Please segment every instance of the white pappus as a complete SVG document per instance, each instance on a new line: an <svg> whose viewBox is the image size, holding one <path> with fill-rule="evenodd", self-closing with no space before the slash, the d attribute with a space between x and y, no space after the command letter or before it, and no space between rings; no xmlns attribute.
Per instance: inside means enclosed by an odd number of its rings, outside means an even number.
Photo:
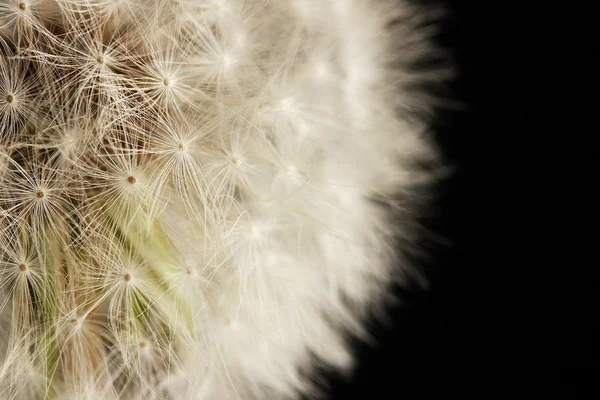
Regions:
<svg viewBox="0 0 600 400"><path fill-rule="evenodd" d="M0 398L9 400L142 399L220 400L291 399L319 394L319 388L308 378L316 364L347 371L353 360L347 341L349 334L365 337L364 320L370 311L382 307L390 285L410 267L407 255L414 240L420 187L434 176L421 167L439 157L425 134L432 101L423 85L441 80L441 73L417 66L436 54L430 40L428 13L405 0L0 0Z"/></svg>

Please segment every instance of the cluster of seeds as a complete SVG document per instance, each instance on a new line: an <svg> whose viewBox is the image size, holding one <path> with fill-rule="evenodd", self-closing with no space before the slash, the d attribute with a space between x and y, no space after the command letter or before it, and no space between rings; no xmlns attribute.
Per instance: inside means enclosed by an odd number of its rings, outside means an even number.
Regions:
<svg viewBox="0 0 600 400"><path fill-rule="evenodd" d="M418 136L419 122L398 119L397 108L414 109L421 105L419 98L403 97L396 90L422 78L404 68L393 74L387 68L392 40L385 23L412 13L406 5L388 1L248 0L0 0L0 399L283 399L312 389L302 376L312 364L311 354L340 369L351 364L341 331L361 332L361 311L376 303L391 277L395 229L383 207L368 200L408 189L421 178L414 162L429 152ZM407 25L401 39L406 46L403 62L407 66L423 54L422 36Z"/></svg>

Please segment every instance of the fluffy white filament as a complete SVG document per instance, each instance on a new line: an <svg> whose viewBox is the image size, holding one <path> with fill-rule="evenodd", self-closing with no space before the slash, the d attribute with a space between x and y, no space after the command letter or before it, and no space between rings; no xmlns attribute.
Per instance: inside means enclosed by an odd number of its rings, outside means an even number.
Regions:
<svg viewBox="0 0 600 400"><path fill-rule="evenodd" d="M426 96L414 88L432 78L414 67L429 54L428 32L421 29L421 12L401 0L0 0L0 399L66 399L163 399L204 400L289 399L316 392L309 379L311 368L319 363L344 370L353 362L345 340L349 334L362 335L365 312L380 305L403 257L396 249L398 236L410 239L414 187L424 181L420 165L436 156L422 136ZM404 216L402 221L393 220L392 205ZM400 192L403 202L391 200Z"/></svg>

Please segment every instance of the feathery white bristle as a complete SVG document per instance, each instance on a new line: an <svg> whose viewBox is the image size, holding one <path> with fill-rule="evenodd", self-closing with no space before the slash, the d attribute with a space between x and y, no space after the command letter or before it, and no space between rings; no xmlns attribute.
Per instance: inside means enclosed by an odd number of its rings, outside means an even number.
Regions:
<svg viewBox="0 0 600 400"><path fill-rule="evenodd" d="M423 135L427 122L421 118L430 105L417 85L437 81L437 74L415 68L433 49L422 25L426 13L403 0L0 0L0 344L0 399L65 399L152 399L213 400L290 399L319 392L307 375L317 364L347 371L353 361L346 336L366 337L364 318L368 312L382 307L390 284L407 265L396 265L415 236L412 227L419 185L430 177L419 165L437 158ZM404 219L394 221L393 204ZM397 237L410 238L398 246ZM400 193L402 203L390 200Z"/></svg>

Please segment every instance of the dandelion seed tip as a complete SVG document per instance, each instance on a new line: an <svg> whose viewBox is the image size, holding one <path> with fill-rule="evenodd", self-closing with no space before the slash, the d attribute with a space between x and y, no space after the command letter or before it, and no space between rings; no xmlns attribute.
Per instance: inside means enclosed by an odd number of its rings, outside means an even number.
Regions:
<svg viewBox="0 0 600 400"><path fill-rule="evenodd" d="M105 59L104 55L101 54L97 56L96 60L98 64L103 64L105 63Z"/></svg>
<svg viewBox="0 0 600 400"><path fill-rule="evenodd" d="M186 149L185 144L181 143L178 145L178 149L181 151L185 151Z"/></svg>
<svg viewBox="0 0 600 400"><path fill-rule="evenodd" d="M19 265L19 270L22 272L24 272L28 270L28 266L25 264L23 263Z"/></svg>
<svg viewBox="0 0 600 400"><path fill-rule="evenodd" d="M25 2L20 2L18 5L19 9L22 11L26 11L28 7L27 3Z"/></svg>
<svg viewBox="0 0 600 400"><path fill-rule="evenodd" d="M73 331L78 331L81 326L81 322L77 317L76 319L75 317L68 320L68 323L70 327Z"/></svg>
<svg viewBox="0 0 600 400"><path fill-rule="evenodd" d="M40 190L41 191L37 191L36 193L36 197L42 199L40 198L44 198L45 197L45 193L44 192Z"/></svg>
<svg viewBox="0 0 600 400"><path fill-rule="evenodd" d="M232 59L228 54L224 54L221 58L221 62L220 60L222 66L227 67L232 63Z"/></svg>
<svg viewBox="0 0 600 400"><path fill-rule="evenodd" d="M165 86L170 86L171 82L170 78L169 77L165 77L163 80L164 87Z"/></svg>
<svg viewBox="0 0 600 400"><path fill-rule="evenodd" d="M143 340L139 342L139 347L140 349L144 349L148 347L148 343L144 340Z"/></svg>
<svg viewBox="0 0 600 400"><path fill-rule="evenodd" d="M129 176L127 179L127 180L130 184L134 184L138 181L137 180L134 176Z"/></svg>
<svg viewBox="0 0 600 400"><path fill-rule="evenodd" d="M232 157L231 161L233 165L237 165L241 164L241 160L236 157Z"/></svg>
<svg viewBox="0 0 600 400"><path fill-rule="evenodd" d="M132 278L131 274L127 273L123 276L124 281L129 282Z"/></svg>
<svg viewBox="0 0 600 400"><path fill-rule="evenodd" d="M13 94L8 94L6 97L6 102L10 104L12 104L14 102L14 98L15 99Z"/></svg>

